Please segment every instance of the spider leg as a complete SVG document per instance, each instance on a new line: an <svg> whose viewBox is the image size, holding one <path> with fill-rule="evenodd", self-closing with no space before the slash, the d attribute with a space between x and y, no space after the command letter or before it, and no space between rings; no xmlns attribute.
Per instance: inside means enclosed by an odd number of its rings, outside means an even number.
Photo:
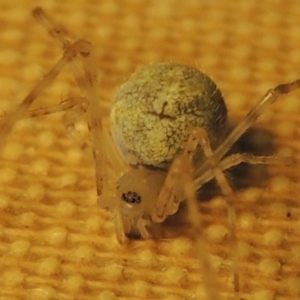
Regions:
<svg viewBox="0 0 300 300"><path fill-rule="evenodd" d="M193 156L199 143L199 135L201 132L196 129L191 132L183 153L175 158L169 170L164 184L159 195L155 209L152 215L152 220L160 222L165 219L167 215L174 213L174 209L178 210L179 200L187 199L189 214L191 222L197 234L196 244L197 248L197 255L203 269L203 278L207 294L209 299L214 300L220 299L216 285L215 279L209 258L209 252L204 233L202 217L198 212L198 208L196 194L197 191L194 179ZM174 194L178 192L175 188L179 183L180 178L180 185L183 189L181 197L178 199L174 198ZM213 176L211 172L210 176L210 180Z"/></svg>
<svg viewBox="0 0 300 300"><path fill-rule="evenodd" d="M174 213L174 209L178 209L179 202L183 200L187 193L186 188L183 184L183 188L185 193L178 198L178 189L175 188L180 184L179 179L186 171L192 163L192 159L199 144L202 148L205 156L209 164L210 170L207 170L205 174L209 180L215 177L218 182L227 202L229 227L232 250L233 271L234 277L234 287L237 299L240 290L239 283L238 251L235 223L236 225L236 218L234 206L234 197L233 192L222 170L219 165L220 163L215 157L210 145L209 139L205 130L201 128L194 128L191 132L185 147L183 153L174 160L170 168L163 187L159 195L152 217L154 221L160 222L165 219L168 215ZM192 175L193 189L194 193L198 188L195 179L195 174ZM228 167L228 161L224 162L223 167ZM188 159L189 164L185 164Z"/></svg>
<svg viewBox="0 0 300 300"><path fill-rule="evenodd" d="M62 101L62 102L57 105L51 106L49 107L36 109L28 111L27 116L25 117L32 118L42 116L59 112L71 109L78 105L84 106L86 99L83 97L73 97Z"/></svg>
<svg viewBox="0 0 300 300"><path fill-rule="evenodd" d="M188 151L185 151L182 155L175 159L180 161L181 169L184 170L183 176L183 187L185 195L187 200L189 215L192 225L194 229L197 234L196 242L198 258L201 264L203 273L204 274L203 279L208 299L215 300L219 300L220 298L218 291L217 283L215 279L216 277L212 269L211 264L209 258L209 252L204 233L203 222L201 216L198 212L198 207L197 203L196 190L197 190L193 178L194 169L192 163L192 157Z"/></svg>
<svg viewBox="0 0 300 300"><path fill-rule="evenodd" d="M219 167L221 170L225 170L237 165L241 163L256 164L277 165L293 165L298 164L298 160L296 158L292 157L288 157L266 156L257 156L246 153L237 153L229 156L224 159L219 163Z"/></svg>
<svg viewBox="0 0 300 300"><path fill-rule="evenodd" d="M167 216L171 215L177 212L180 202L184 200L184 194L178 195L179 191L175 189L182 173L182 165L180 160L175 158L172 163L170 167L162 188L158 196L157 201L153 210L151 214L152 220L155 222L163 222Z"/></svg>
<svg viewBox="0 0 300 300"><path fill-rule="evenodd" d="M242 121L237 125L220 145L214 152L214 156L217 161L220 161L233 145L257 119L261 115L282 95L287 94L297 89L300 89L300 79L287 83L281 84L272 89L268 90L265 94L252 110L250 110ZM209 167L209 162L207 161L197 168L195 172L196 177L204 173Z"/></svg>
<svg viewBox="0 0 300 300"><path fill-rule="evenodd" d="M108 184L115 184L122 175L123 173L127 172L130 168L130 166L126 164L119 154L116 148L110 135L108 130L109 126L108 124L104 124L102 133L103 137L103 144L106 146L102 148L104 152L107 159L105 167L106 167L106 172L102 174L103 178L105 175L104 181L107 183L103 186L102 195L98 194L98 198L97 201L99 206L103 208L107 208L113 211L118 210L117 205L112 198L106 196L111 193L111 189L115 189L115 186L111 186ZM120 221L115 222L115 227L119 228ZM111 166L112 174L108 174L109 170L109 166ZM118 220L119 216L116 220Z"/></svg>
<svg viewBox="0 0 300 300"><path fill-rule="evenodd" d="M299 160L293 157L289 157L267 156L259 156L253 155L246 153L237 153L229 156L220 161L218 167L223 171L238 165L241 163L255 164L278 165L295 165L299 164ZM207 182L214 178L214 175L211 169L209 169L202 174L202 175L195 178L194 179L197 189L201 188Z"/></svg>
<svg viewBox="0 0 300 300"><path fill-rule="evenodd" d="M107 176L107 172L105 169L105 147L103 129L103 122L104 112L101 108L100 101L100 97L96 89L98 76L97 61L92 50L91 44L89 43L90 47L88 52L82 53L81 57L84 71L79 73L76 68L72 68L73 74L80 88L87 98L87 122L91 135L91 139L93 147L93 152L96 168L96 173L97 193L98 197L103 193L103 181ZM32 12L33 15L54 39L61 43L64 49L70 44L69 35L66 30L55 22L39 7L36 7Z"/></svg>
<svg viewBox="0 0 300 300"><path fill-rule="evenodd" d="M122 219L122 216L119 209L115 209L113 213L113 221L115 226L116 234L117 239L120 244L124 244L125 243L127 239L125 235L124 234L125 230L124 225L124 223Z"/></svg>
<svg viewBox="0 0 300 300"><path fill-rule="evenodd" d="M35 19L45 28L50 36L55 39L62 44L63 47L67 46L69 42L70 37L73 39L75 38L70 35L70 34L62 25L58 24L47 14L45 12L41 7L37 7L33 9L32 14Z"/></svg>
<svg viewBox="0 0 300 300"><path fill-rule="evenodd" d="M156 204L156 210L154 214L154 220L157 222L161 222L169 215L177 211L180 200L184 200L181 196L181 199L176 201L172 195L175 193L174 188L175 183L181 175L182 170L179 163L175 159L170 168L163 188ZM237 165L243 162L251 164L284 165L293 165L298 164L298 160L292 157L263 156L258 156L246 153L237 153L229 156L220 161L218 167L220 170L224 171ZM206 183L215 177L211 167L199 176L194 175L194 181L198 190L200 188ZM198 141L191 135L184 149L184 153L189 154L194 154Z"/></svg>
<svg viewBox="0 0 300 300"><path fill-rule="evenodd" d="M64 68L68 64L79 54L84 54L90 51L90 45L87 41L83 40L79 40L66 47L64 54L62 57L54 66L44 77L31 91L28 95L14 111L1 120L0 125L0 134L1 138L0 151L4 144L5 146L5 141L8 135L11 131L15 124L21 119L27 116L29 108L33 101L47 88Z"/></svg>
<svg viewBox="0 0 300 300"><path fill-rule="evenodd" d="M219 165L220 163L216 158L212 150L210 145L209 138L205 130L201 128L194 128L191 133L190 138L201 145L203 151L206 158L209 163L215 177L218 182L223 194L224 194L226 200L228 213L228 220L229 224L230 236L232 248L232 261L234 281L235 298L239 300L240 282L239 277L238 254L238 248L235 223L236 225L236 217L234 205L234 194L222 170Z"/></svg>
<svg viewBox="0 0 300 300"><path fill-rule="evenodd" d="M77 80L81 89L85 93L88 100L87 111L87 121L91 136L92 145L96 168L96 173L97 193L98 197L102 194L103 184L104 178L107 177L107 171L105 170L106 162L106 147L105 142L103 121L105 112L101 108L100 101L100 97L96 89L97 81L97 77L98 71L95 65L96 60L92 52L90 52L89 55L82 56L82 58L84 69L84 74L85 76L83 81L81 81L81 77Z"/></svg>

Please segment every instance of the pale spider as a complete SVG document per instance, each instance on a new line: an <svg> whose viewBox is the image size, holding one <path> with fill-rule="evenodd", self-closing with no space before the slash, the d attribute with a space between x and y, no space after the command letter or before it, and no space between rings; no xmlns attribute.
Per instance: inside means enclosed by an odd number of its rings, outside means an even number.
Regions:
<svg viewBox="0 0 300 300"><path fill-rule="evenodd" d="M191 220L197 230L199 256L205 266L202 232L201 221L196 213L196 191L215 176L227 201L228 209L230 233L233 245L235 291L239 290L235 227L234 195L223 171L242 162L257 164L292 163L294 159L256 156L245 154L226 155L235 143L256 120L279 96L300 88L300 79L276 87L268 91L256 105L232 131L228 133L227 118L227 110L221 92L213 81L203 73L194 68L171 63L154 64L137 71L120 88L111 109L110 118L111 136L103 122L104 112L96 89L97 77L97 70L91 43L85 40L70 41L66 30L52 21L40 7L33 10L34 17L46 28L51 35L63 45L64 53L62 57L35 87L16 110L4 117L1 121L0 135L2 139L1 147L5 142L6 137L17 121L23 118L47 114L69 109L75 106L82 106L87 112L87 120L90 131L94 156L98 199L99 206L112 210L118 240L123 243L126 235L135 234L145 238L149 237L147 226L152 222L163 222L168 216L176 213L181 202L188 199ZM85 96L68 99L57 106L39 110L29 111L30 105L53 81L66 65L74 62L79 56L83 63L83 71L74 70L75 79ZM108 181L106 164L108 160L116 172L120 176L114 194L110 195L104 184ZM211 299L218 299L212 288L207 288ZM206 286L212 286L211 278L206 278L207 282ZM113 149L116 145L118 152Z"/></svg>

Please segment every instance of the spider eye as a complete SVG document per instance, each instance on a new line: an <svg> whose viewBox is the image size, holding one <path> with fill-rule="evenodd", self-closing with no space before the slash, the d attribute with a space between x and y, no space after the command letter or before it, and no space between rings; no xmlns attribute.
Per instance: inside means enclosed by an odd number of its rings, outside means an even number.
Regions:
<svg viewBox="0 0 300 300"><path fill-rule="evenodd" d="M121 199L127 203L132 204L137 204L141 203L141 196L137 193L133 191L129 191L125 193L122 193L121 198Z"/></svg>

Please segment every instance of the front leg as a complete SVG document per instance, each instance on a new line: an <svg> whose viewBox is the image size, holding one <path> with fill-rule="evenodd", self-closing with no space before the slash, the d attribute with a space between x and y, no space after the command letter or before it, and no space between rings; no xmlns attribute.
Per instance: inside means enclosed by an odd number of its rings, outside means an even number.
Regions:
<svg viewBox="0 0 300 300"><path fill-rule="evenodd" d="M204 233L202 218L198 211L198 208L196 192L197 192L196 185L194 178L193 158L197 150L199 144L203 147L209 146L205 140L207 136L204 130L200 128L196 128L192 130L182 154L175 158L170 168L167 176L158 198L152 217L153 221L159 221L164 220L167 216L176 212L180 201L185 199L187 200L190 219L196 233L196 246L198 258L204 275L203 278L207 295L210 300L218 300L220 299L217 288L216 277L211 267L209 256L209 252ZM206 148L204 152L205 154L207 149Z"/></svg>
<svg viewBox="0 0 300 300"><path fill-rule="evenodd" d="M236 231L235 225L236 223L236 218L234 206L234 194L226 178L220 165L220 161L216 159L210 145L208 136L205 130L201 128L194 128L191 132L183 152L178 157L174 159L160 193L152 215L153 221L160 222L164 220L167 216L176 212L179 206L179 202L187 198L189 203L191 196L189 189L187 190L185 183L182 179L187 174L191 172L191 168L193 168L193 159L196 153L198 145L200 145L203 151L204 155L211 170L205 170L203 174L199 174L200 180L202 176L210 179L214 176L218 182L227 202L230 237L232 248L233 271L234 277L234 288L237 298L240 289L239 285L238 262L238 253ZM196 184L197 178L192 177L193 179L193 185L189 188L193 189L192 193L196 193ZM178 184L182 187L183 191L178 196ZM203 235L198 229L198 238ZM211 177L207 176L207 172L212 172Z"/></svg>
<svg viewBox="0 0 300 300"><path fill-rule="evenodd" d="M158 222L164 221L166 217L177 212L179 203L185 199L184 189L182 185L181 177L190 167L193 163L193 158L195 157L198 145L201 145L209 161L210 169L206 170L202 177L206 178L204 183L210 180L214 177L214 171L213 171L215 163L211 161L211 157L206 147L210 147L206 131L200 128L193 128L189 136L183 152L174 159L168 171L168 173L156 203L152 216L153 221ZM188 162L188 165L185 163Z"/></svg>

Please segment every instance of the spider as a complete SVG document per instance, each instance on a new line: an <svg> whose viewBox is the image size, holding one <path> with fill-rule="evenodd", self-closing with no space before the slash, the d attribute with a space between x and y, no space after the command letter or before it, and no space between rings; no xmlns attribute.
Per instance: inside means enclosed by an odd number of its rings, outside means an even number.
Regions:
<svg viewBox="0 0 300 300"><path fill-rule="evenodd" d="M227 124L227 109L221 93L216 84L206 75L195 68L173 63L163 63L153 64L139 70L130 77L119 89L110 112L110 133L103 120L105 112L97 92L97 71L92 45L86 39L71 41L65 29L51 20L41 8L35 8L32 15L46 28L50 35L62 44L64 51L63 56L35 87L16 109L1 120L0 135L3 139L0 147L5 144L5 139L17 121L23 118L47 114L69 109L75 106L81 106L87 113L88 126L90 130L94 157L98 200L99 205L112 211L117 238L122 243L131 235L149 238L147 226L153 222L163 222L167 217L176 213L181 202L187 200L193 226L197 229L199 256L204 264L202 228L201 220L196 212L196 191L213 178L217 180L228 204L229 225L232 242L236 246L234 199L234 195L223 171L243 162L258 164L292 163L292 158L265 157L239 153L226 155L236 142L255 121L262 114L274 103L279 96L300 88L300 79L271 88L230 133ZM31 104L55 79L60 72L69 64L73 65L80 57L83 64L83 71L73 70L75 79L85 96L70 98L53 107L30 111ZM116 173L121 175L116 184L116 189L112 195L104 183L108 182L107 161L111 164ZM239 291L237 257L237 250L234 246L234 264L235 291ZM211 295L210 299L217 299L210 288ZM211 286L211 282L207 282L207 286Z"/></svg>

